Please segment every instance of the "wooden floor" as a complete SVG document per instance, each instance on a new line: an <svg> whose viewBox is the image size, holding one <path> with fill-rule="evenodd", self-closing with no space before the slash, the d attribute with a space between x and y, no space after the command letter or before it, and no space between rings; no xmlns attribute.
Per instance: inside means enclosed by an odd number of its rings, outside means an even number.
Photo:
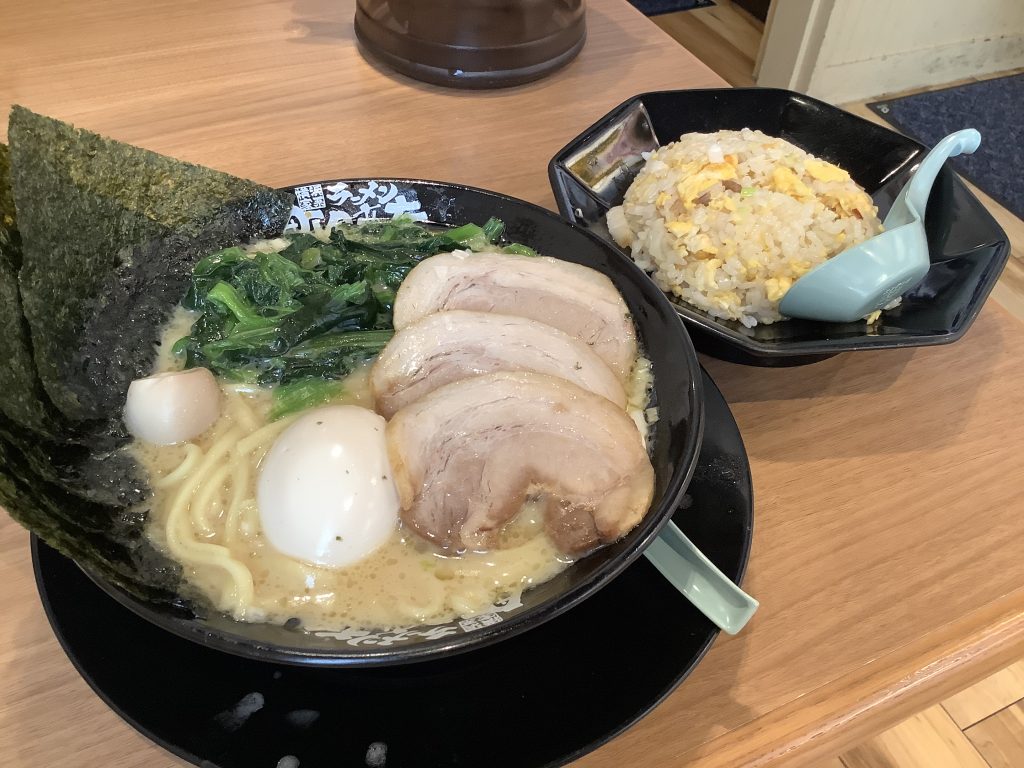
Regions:
<svg viewBox="0 0 1024 768"><path fill-rule="evenodd" d="M653 16L651 20L700 59L731 85L741 87L754 85L754 68L764 28L762 22L728 0L717 0L715 5L697 9Z"/></svg>
<svg viewBox="0 0 1024 768"><path fill-rule="evenodd" d="M819 768L1024 768L1024 660L913 717L824 764Z"/></svg>
<svg viewBox="0 0 1024 768"><path fill-rule="evenodd" d="M879 735L815 768L1024 768L1024 661L1019 662L970 688L910 718ZM754 85L753 70L764 26L727 0L716 0L717 6L653 17L655 22L733 86ZM1024 222L974 186L972 191L982 200L1010 237L1011 258L992 296L1024 321ZM867 101L843 105L846 110L880 123L885 122L867 108ZM884 94L888 97L908 94Z"/></svg>

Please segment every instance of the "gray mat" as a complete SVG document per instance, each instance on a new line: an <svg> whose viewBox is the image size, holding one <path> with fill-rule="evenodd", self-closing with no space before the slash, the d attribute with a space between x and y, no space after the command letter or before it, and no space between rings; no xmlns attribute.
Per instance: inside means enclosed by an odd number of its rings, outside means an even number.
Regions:
<svg viewBox="0 0 1024 768"><path fill-rule="evenodd" d="M962 128L974 127L982 134L982 143L975 155L955 157L950 161L955 169L1019 217L1024 218L1024 73L871 104L870 108L901 131L930 147L946 135Z"/></svg>

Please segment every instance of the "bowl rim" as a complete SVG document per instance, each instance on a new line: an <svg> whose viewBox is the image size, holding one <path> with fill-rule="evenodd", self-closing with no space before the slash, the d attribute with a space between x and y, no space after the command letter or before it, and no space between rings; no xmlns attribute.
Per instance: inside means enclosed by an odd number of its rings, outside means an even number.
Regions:
<svg viewBox="0 0 1024 768"><path fill-rule="evenodd" d="M679 320L681 347L675 353L683 359L690 373L690 383L685 393L672 393L689 399L691 417L688 421L683 454L678 459L658 509L651 509L633 531L638 537L627 551L599 568L586 580L555 597L507 620L457 635L425 640L413 646L379 647L354 653L340 642L337 648L313 649L260 642L208 626L192 617L166 615L143 603L127 592L83 568L85 572L104 592L137 615L180 637L217 650L252 659L299 666L343 667L360 668L397 665L433 660L487 646L524 632L568 611L609 583L637 559L672 517L686 491L697 465L704 429L704 409L702 373L695 349L684 324ZM632 261L584 228L539 205L498 192L461 184L423 179L384 176L337 178L292 184L279 188L287 191L306 186L331 184L396 183L419 187L428 186L486 197L524 207L532 214L543 217L581 235L623 262L624 272L632 274L641 291L671 316L678 317L667 298Z"/></svg>
<svg viewBox="0 0 1024 768"><path fill-rule="evenodd" d="M993 247L992 265L978 283L969 308L956 327L948 331L925 332L916 334L894 333L873 336L867 334L841 339L819 338L775 344L754 339L665 295L685 323L740 351L768 360L782 360L789 358L821 359L842 352L944 345L956 342L965 335L983 308L1009 257L1011 244L1005 230L955 171L954 182L977 204L981 214L1000 236L995 240L977 248ZM888 126L879 124L814 97L789 89L769 87L726 87L722 88L666 89L637 93L613 107L560 148L548 162L548 177L559 212L572 224L580 226L566 187L566 179L572 176L565 163L566 158L637 102L653 96L679 96L693 94L714 94L740 98L757 93L767 93L817 106L879 131L888 133L915 146L919 155L927 152L927 148L916 140ZM595 235L629 259L629 254L612 240Z"/></svg>

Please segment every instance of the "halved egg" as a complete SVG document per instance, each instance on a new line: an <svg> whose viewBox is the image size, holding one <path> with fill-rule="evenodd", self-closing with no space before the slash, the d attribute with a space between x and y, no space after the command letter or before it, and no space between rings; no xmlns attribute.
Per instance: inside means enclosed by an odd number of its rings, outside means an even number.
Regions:
<svg viewBox="0 0 1024 768"><path fill-rule="evenodd" d="M257 488L257 503L263 532L272 547L290 557L330 568L344 567L363 559L387 541L397 527L399 502L388 457L385 439L385 419L372 411L358 406L338 405L318 408L303 414L279 436L262 462Z"/></svg>

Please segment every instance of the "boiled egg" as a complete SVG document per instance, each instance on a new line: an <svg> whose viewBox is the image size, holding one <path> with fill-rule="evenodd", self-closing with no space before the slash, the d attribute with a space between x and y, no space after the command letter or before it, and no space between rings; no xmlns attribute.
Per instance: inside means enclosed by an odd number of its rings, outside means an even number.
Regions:
<svg viewBox="0 0 1024 768"><path fill-rule="evenodd" d="M132 435L144 441L160 445L169 445L193 439L209 429L220 415L221 391L213 374L206 368L195 368L188 370L161 373L132 381L129 387L123 416L126 427Z"/></svg>
<svg viewBox="0 0 1024 768"><path fill-rule="evenodd" d="M331 568L344 567L365 558L384 543L397 528L399 501L386 449L384 418L365 408L348 405L337 405L313 409L301 416L281 433L262 462L257 487L257 506L264 536L275 549L292 558Z"/></svg>

